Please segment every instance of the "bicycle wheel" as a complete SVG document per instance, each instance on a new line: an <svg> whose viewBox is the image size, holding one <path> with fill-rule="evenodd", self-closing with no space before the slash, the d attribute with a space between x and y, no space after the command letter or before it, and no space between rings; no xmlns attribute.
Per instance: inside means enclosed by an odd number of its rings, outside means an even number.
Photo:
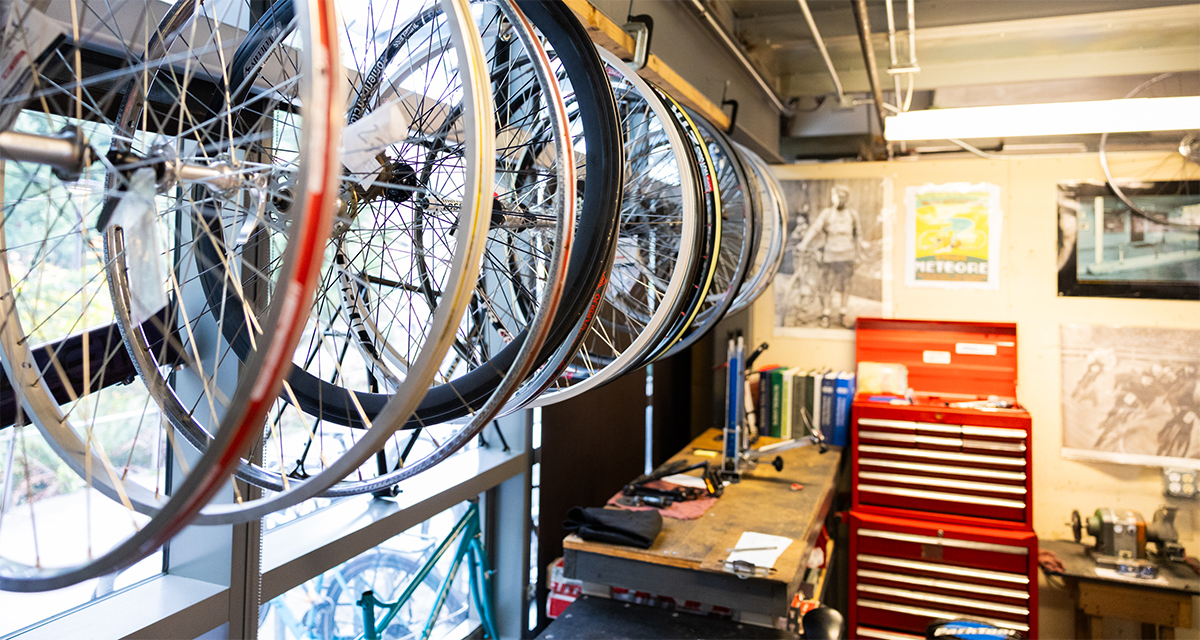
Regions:
<svg viewBox="0 0 1200 640"><path fill-rule="evenodd" d="M1099 146L1099 157L1110 190L1139 220L1162 226L1194 230L1200 228L1200 218L1187 215L1182 207L1196 204L1200 194L1200 131L1191 130L1183 131L1102 133ZM1200 71L1161 74L1143 83L1126 95L1125 99L1165 98L1200 95ZM1193 238L1183 238L1182 243L1194 246Z"/></svg>
<svg viewBox="0 0 1200 640"><path fill-rule="evenodd" d="M545 49L554 75L562 86L562 105L570 124L571 136L580 153L575 173L581 175L579 213L563 298L554 314L554 325L533 362L535 366L559 366L556 357L562 344L576 344L588 327L587 314L603 291L615 248L621 187L622 148L615 107L606 75L586 32L562 2L516 2L510 11L527 12L531 30L526 50ZM525 333L517 333L526 320L500 330L501 335L517 335L516 339L493 355L479 357L486 349L459 361L473 364L469 373L431 390L407 426L427 425L462 418L486 400L492 405L509 398L516 384L502 382L515 377L511 360ZM543 91L532 87L522 94L498 82L504 78L493 72L498 94L506 96L509 105L497 106L497 119L507 120L522 102L538 96ZM527 54L497 51L496 62L524 59ZM543 306L527 295L525 316ZM488 410L471 418L474 423L486 422ZM529 146L509 142L504 147L510 151ZM497 256L485 264L512 263ZM527 156L547 153L542 150L522 152ZM495 324L494 314L480 312ZM499 281L504 279L503 269L496 269ZM490 309L492 303L478 305L480 309ZM500 173L512 173L511 169L497 168ZM514 137L501 132L500 139ZM464 335L479 335L478 330ZM495 297L483 295L486 301Z"/></svg>
<svg viewBox="0 0 1200 640"><path fill-rule="evenodd" d="M608 70L625 136L625 187L617 252L604 301L595 311L593 325L565 369L556 370L544 367L518 395L511 406L539 406L575 396L637 366L646 351L662 340L662 331L680 314L687 299L684 290L694 279L698 268L702 227L700 179L695 175L698 165L682 129L653 89L615 56L601 48L598 52Z"/></svg>
<svg viewBox="0 0 1200 640"><path fill-rule="evenodd" d="M766 164L753 152L735 143L736 148L748 169L748 176L752 178L757 225L754 259L745 283L740 289L729 314L737 313L749 307L771 285L783 259L787 225L787 211L782 191Z"/></svg>
<svg viewBox="0 0 1200 640"><path fill-rule="evenodd" d="M701 186L704 216L701 237L700 267L687 297L687 303L665 332L662 339L655 348L643 356L642 363L653 362L678 343L687 332L704 305L713 283L721 250L723 218L719 179L714 162L699 128L678 102L664 92L655 87L657 93L669 110L684 133L697 166L697 177Z"/></svg>
<svg viewBox="0 0 1200 640"><path fill-rule="evenodd" d="M55 527L53 549L40 546L37 537L4 544L0 589L22 591L50 590L126 567L148 555L189 522L229 479L238 454L253 440L277 395L305 323L303 312L316 286L319 251L328 237L335 200L339 102L340 67L324 64L338 52L332 4L317 0L298 16L289 75L266 90L292 109L279 125L290 144L268 159L245 156L243 139L200 135L209 118L231 119L256 106L262 94L226 102L218 113L205 110L210 95L229 85L219 66L215 75L209 63L231 53L238 43L222 40L224 25L246 24L252 16L249 4L228 3L219 11L183 0L170 7L160 22L148 22L161 10L147 6L135 23L85 7L56 3L45 12L15 2L5 44L29 52L28 84L5 96L11 133L36 136L51 148L54 129L66 128L77 151L74 165L6 161L4 168L6 218L0 229L0 296L4 317L0 332L4 371L17 402L15 425L31 419L40 438L18 425L26 487L31 487L29 450L52 450L79 479L79 488L28 496L28 524L35 525L40 500L42 519L72 520L67 530ZM281 294L254 298L262 331L252 351L234 370L211 330L174 331L193 282L164 256L164 248L186 242L187 220L214 208L244 221L257 219L250 189L263 200L286 199L291 207L276 219L285 248L275 259L269 281ZM113 321L125 315L125 326L164 354L203 407L196 415L210 434L203 456L167 447L174 433L160 422L155 400L165 391L148 378L137 378L133 361L108 369L125 354ZM119 500L130 526L92 522L93 493ZM241 274L251 275L252 265L241 252L232 255ZM81 538L78 555L64 551L77 531ZM164 482L173 453L176 487ZM26 157L6 147L7 158ZM0 516L11 509L6 495ZM100 165L91 160L106 150Z"/></svg>
<svg viewBox="0 0 1200 640"><path fill-rule="evenodd" d="M408 586L422 568L423 564L420 559L395 551L382 548L358 557L334 570L332 578L320 592L321 605L317 608L310 627L313 637L334 640L353 640L364 636L362 610L357 603L364 592L370 590L382 601L394 601ZM420 637L444 577L440 571L435 569L430 572L400 611L395 620L385 631L383 638L397 640ZM466 620L469 614L470 604L466 593L451 590L438 621L450 628Z"/></svg>
<svg viewBox="0 0 1200 640"><path fill-rule="evenodd" d="M254 448L260 452L239 468L237 476L273 492L232 504L208 505L196 520L197 524L224 524L257 518L315 496L361 469L411 415L436 376L471 298L488 232L494 187L495 130L491 116L491 94L480 40L466 0L413 3L340 1L343 47L341 66L350 69L354 100L349 110L339 202L342 206L333 236L322 252L321 283L288 377ZM203 309L239 309L219 319L219 332L238 357L259 337L256 310L240 302L236 289L221 283L244 281L224 254L245 244L271 246L281 240L274 225L264 224L244 233L243 228L211 214L193 225L203 240L188 258L194 260ZM355 296L394 315L390 327L407 333L404 371L383 404L369 415L346 386L366 389L389 383L362 347L373 338L359 336L353 310L342 306ZM257 22L228 67L232 87L259 86L275 54L287 62L287 48L295 4L279 1ZM164 397L164 411L192 446L205 447L207 432L178 393ZM345 408L368 428L349 431L331 421L321 394L330 389L352 399ZM365 289L344 293L346 269L379 268L370 272L388 283L353 277ZM150 363L143 370L167 372L148 342L140 342L134 358ZM250 117L225 125L240 133L252 130L259 122ZM304 395L311 396L321 418L314 418L305 411ZM316 470L292 463L312 452ZM252 289L265 289L263 278L251 278ZM438 291L437 304L429 304L428 290ZM159 383L170 387L170 377L160 374ZM420 274L417 264L435 265ZM359 262L339 263L339 255Z"/></svg>
<svg viewBox="0 0 1200 640"><path fill-rule="evenodd" d="M426 469L457 451L494 418L516 387L543 358L541 349L555 322L575 321L583 309L563 310L561 304L576 227L575 158L567 117L552 66L523 13L509 2L475 2L471 9L487 47L485 54L496 101L496 184L487 242L471 301L436 378L444 383L429 390L422 405L405 426L428 430L447 419L469 416L465 424L450 424L432 430L437 435L418 444L418 432L395 434L377 456L376 464L324 491L325 497L377 492ZM339 363L340 380L313 388L312 361L306 353L306 370L294 372L288 380L298 407L323 421L288 445L295 447L296 465L306 476L312 439L341 435L352 441L350 429L370 425L372 407L391 400L387 382L402 380L408 373L404 326L394 320L400 308L414 306L396 296L399 290L432 308L441 303L442 288L428 285L438 269L436 255L419 248L413 252L409 274L381 273L368 257L392 250L385 234L372 230L362 238L336 240L330 287L339 293L343 320L350 326L344 338L362 357L367 376L347 376L347 360ZM244 470L247 481L279 492L289 484L282 456L263 467ZM419 204L413 210L414 228L426 229L436 210ZM594 226L584 233L589 243L604 235ZM413 246L424 246L422 233L412 234ZM375 260L392 266L401 260ZM350 407L360 407L360 415L351 415ZM320 458L332 455L327 446ZM429 184L422 174L416 182ZM357 105L367 93L360 90Z"/></svg>
<svg viewBox="0 0 1200 640"><path fill-rule="evenodd" d="M754 236L754 216L748 205L749 180L730 139L720 130L692 112L689 116L697 126L712 161L720 201L721 221L719 246L710 286L692 323L678 342L659 357L670 357L689 347L715 327L727 314L743 282L752 256L751 249Z"/></svg>

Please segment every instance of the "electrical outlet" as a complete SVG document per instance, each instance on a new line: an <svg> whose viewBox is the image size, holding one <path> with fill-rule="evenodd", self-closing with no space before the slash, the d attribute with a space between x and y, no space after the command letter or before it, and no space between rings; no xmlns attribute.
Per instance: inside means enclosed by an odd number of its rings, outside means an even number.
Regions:
<svg viewBox="0 0 1200 640"><path fill-rule="evenodd" d="M1181 468L1162 468L1164 495L1168 497L1191 499L1196 497L1198 492L1198 476L1200 476L1200 470Z"/></svg>

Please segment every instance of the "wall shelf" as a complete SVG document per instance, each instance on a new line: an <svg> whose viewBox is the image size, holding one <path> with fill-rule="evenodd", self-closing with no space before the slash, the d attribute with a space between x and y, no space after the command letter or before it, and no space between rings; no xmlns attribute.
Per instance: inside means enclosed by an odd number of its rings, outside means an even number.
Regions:
<svg viewBox="0 0 1200 640"><path fill-rule="evenodd" d="M728 131L730 124L730 116L723 112L719 105L713 103L654 54L649 53L645 67L638 71L639 75L657 85L681 103L695 110L721 129ZM594 43L626 60L633 58L635 40L618 25L593 6L588 0L564 0L565 4L573 11L589 33Z"/></svg>

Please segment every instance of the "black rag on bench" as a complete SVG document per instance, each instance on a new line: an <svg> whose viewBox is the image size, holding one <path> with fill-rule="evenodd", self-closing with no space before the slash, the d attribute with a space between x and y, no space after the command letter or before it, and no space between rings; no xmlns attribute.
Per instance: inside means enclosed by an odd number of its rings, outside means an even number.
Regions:
<svg viewBox="0 0 1200 640"><path fill-rule="evenodd" d="M564 528L575 533L585 540L632 546L645 549L650 547L662 529L662 517L656 510L638 511L617 510L613 509L572 507L568 512Z"/></svg>

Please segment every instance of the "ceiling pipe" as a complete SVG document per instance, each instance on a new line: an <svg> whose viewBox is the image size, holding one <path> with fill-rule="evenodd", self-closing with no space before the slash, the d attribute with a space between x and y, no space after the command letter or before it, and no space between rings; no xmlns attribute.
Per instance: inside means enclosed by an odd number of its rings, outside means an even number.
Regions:
<svg viewBox="0 0 1200 640"><path fill-rule="evenodd" d="M865 0L852 0L860 42L875 105L880 134L882 136L884 132L884 105L876 63L875 54L871 40L871 33Z"/></svg>
<svg viewBox="0 0 1200 640"><path fill-rule="evenodd" d="M701 0L683 0L691 9L699 15L713 33L718 36L760 88L779 112L785 114L790 114L791 110L785 104L781 98L763 77L758 70L748 58L741 47L725 29L708 8Z"/></svg>
<svg viewBox="0 0 1200 640"><path fill-rule="evenodd" d="M888 31L888 41L890 57L889 73L892 75L894 88L894 100L898 109L904 111L903 103L901 99L901 80L898 74L890 72L899 66L896 42L896 30L894 16L894 9L893 0L886 0Z"/></svg>
<svg viewBox="0 0 1200 640"><path fill-rule="evenodd" d="M806 0L799 0L799 4L803 13L808 26L833 82L838 100L840 105L845 105L847 101L843 87L832 62L822 37L821 36Z"/></svg>

